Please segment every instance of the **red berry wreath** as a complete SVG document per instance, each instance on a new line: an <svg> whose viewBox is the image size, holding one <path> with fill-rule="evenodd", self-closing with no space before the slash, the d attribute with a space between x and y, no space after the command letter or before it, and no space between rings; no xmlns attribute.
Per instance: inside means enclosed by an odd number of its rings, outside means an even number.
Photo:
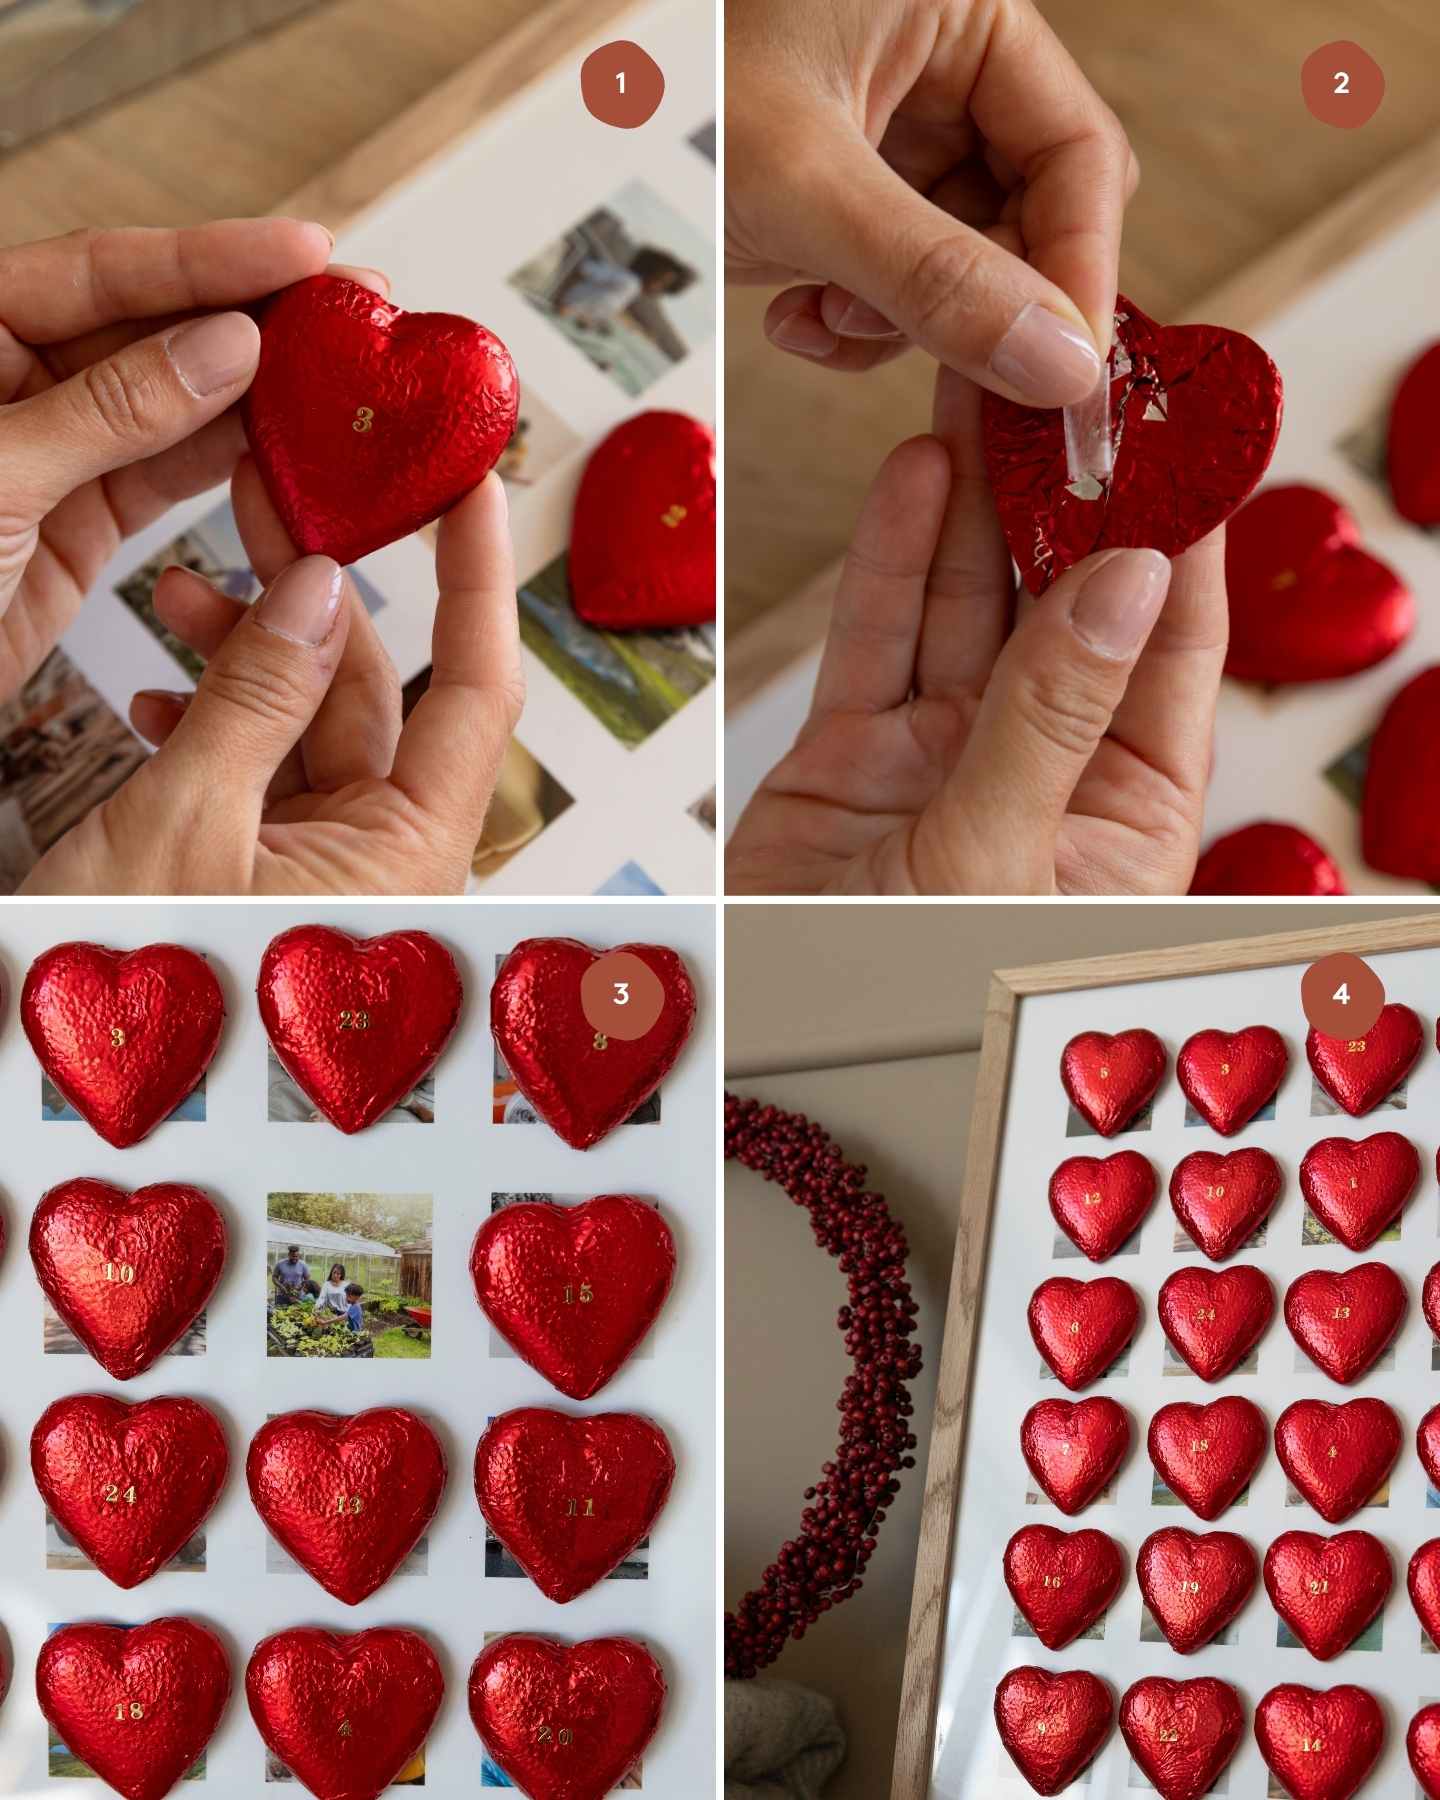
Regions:
<svg viewBox="0 0 1440 1800"><path fill-rule="evenodd" d="M786 1542L760 1582L725 1619L726 1677L747 1679L776 1659L788 1638L799 1639L817 1618L858 1591L888 1507L899 1490L898 1471L914 1468L916 1439L906 1423L914 1413L906 1384L922 1369L920 1347L910 1341L918 1309L905 1278L906 1237L881 1195L865 1190L866 1166L847 1162L822 1127L798 1115L727 1093L725 1104L725 1155L777 1184L810 1213L813 1236L848 1278L849 1300L836 1317L854 1366L837 1403L842 1425L835 1460L823 1463L820 1483L806 1490L799 1536Z"/></svg>

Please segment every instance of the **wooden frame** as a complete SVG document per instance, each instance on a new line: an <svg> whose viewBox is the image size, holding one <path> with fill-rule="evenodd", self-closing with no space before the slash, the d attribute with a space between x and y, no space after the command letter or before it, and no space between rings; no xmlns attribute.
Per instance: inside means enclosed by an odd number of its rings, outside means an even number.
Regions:
<svg viewBox="0 0 1440 1800"><path fill-rule="evenodd" d="M1033 996L1309 962L1340 949L1364 955L1440 947L1440 917L1426 916L1331 927L995 971L986 1003L980 1060L960 1202L920 1530L890 1800L928 1800L956 1513L965 1455L973 1358L984 1291L990 1226L1005 1120L1013 1046L1020 1002Z"/></svg>

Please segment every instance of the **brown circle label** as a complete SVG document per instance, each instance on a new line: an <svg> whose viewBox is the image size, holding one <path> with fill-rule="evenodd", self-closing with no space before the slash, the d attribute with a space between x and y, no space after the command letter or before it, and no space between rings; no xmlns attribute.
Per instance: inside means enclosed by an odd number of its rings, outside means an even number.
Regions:
<svg viewBox="0 0 1440 1800"><path fill-rule="evenodd" d="M1322 123L1346 130L1363 126L1376 114L1385 94L1385 77L1379 65L1361 46L1349 40L1339 40L1320 47L1306 58L1301 70L1301 94L1310 113Z"/></svg>
<svg viewBox="0 0 1440 1800"><path fill-rule="evenodd" d="M1327 1036L1357 1041L1374 1026L1386 1001L1383 983L1366 962L1356 955L1340 952L1323 957L1306 969L1301 982L1302 1007L1312 1028Z"/></svg>
<svg viewBox="0 0 1440 1800"><path fill-rule="evenodd" d="M621 950L608 953L591 964L581 979L581 1007L586 1020L599 1037L630 1041L643 1037L657 1021L664 1006L664 989L659 979L647 964L631 952Z"/></svg>
<svg viewBox="0 0 1440 1800"><path fill-rule="evenodd" d="M648 122L660 105L666 87L663 72L653 58L637 44L628 40L615 40L593 51L582 64L580 74L582 102L599 122L621 129L634 129Z"/></svg>

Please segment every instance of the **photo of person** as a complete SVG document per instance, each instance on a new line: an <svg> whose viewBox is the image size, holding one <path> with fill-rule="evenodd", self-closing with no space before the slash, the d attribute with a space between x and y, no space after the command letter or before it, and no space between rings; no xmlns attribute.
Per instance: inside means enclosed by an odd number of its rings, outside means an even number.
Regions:
<svg viewBox="0 0 1440 1800"><path fill-rule="evenodd" d="M83 1122L81 1115L63 1096L48 1075L41 1072L41 1114L45 1121ZM203 1122L206 1116L205 1076L167 1117L167 1121Z"/></svg>
<svg viewBox="0 0 1440 1800"><path fill-rule="evenodd" d="M302 1091L285 1070L271 1047L267 1046L267 1118L273 1122L327 1123L325 1116ZM382 1116L385 1122L415 1122L425 1124L433 1123L435 1108L433 1071L395 1107Z"/></svg>
<svg viewBox="0 0 1440 1800"><path fill-rule="evenodd" d="M522 489L535 486L581 442L579 435L528 386L522 392L520 414L509 442L495 468L508 489Z"/></svg>
<svg viewBox="0 0 1440 1800"><path fill-rule="evenodd" d="M266 1305L266 1357L429 1359L431 1352L432 1299L432 1197L427 1194L303 1193L271 1193L268 1198Z"/></svg>
<svg viewBox="0 0 1440 1800"><path fill-rule="evenodd" d="M655 896L664 892L637 862L629 859L595 890L597 895L612 896Z"/></svg>

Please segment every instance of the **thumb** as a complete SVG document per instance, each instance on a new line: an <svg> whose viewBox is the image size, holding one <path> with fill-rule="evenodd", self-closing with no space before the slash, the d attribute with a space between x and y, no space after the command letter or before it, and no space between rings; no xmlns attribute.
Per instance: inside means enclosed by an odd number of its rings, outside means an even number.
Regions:
<svg viewBox="0 0 1440 1800"><path fill-rule="evenodd" d="M224 411L246 389L258 363L260 336L256 323L241 312L206 315L119 349L44 392L0 410L0 452L6 512L27 514L35 524L70 493L94 478L171 448Z"/></svg>

